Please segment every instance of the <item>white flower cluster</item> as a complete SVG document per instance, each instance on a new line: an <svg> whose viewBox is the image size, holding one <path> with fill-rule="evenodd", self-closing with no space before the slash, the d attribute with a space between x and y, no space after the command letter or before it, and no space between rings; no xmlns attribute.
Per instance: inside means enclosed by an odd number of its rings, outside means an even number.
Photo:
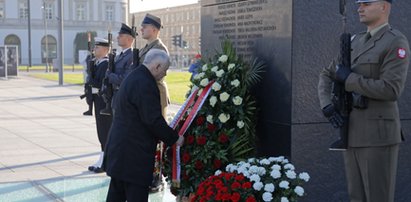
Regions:
<svg viewBox="0 0 411 202"><path fill-rule="evenodd" d="M276 197L285 202L291 200L291 195L300 197L304 195L304 188L297 183L309 182L310 176L305 171L297 175L295 168L287 159L282 156L278 157L274 157L259 159L251 158L246 161L242 161L236 164L231 164L227 165L226 170L227 172L236 173L241 173L253 183L253 189L261 194L262 201L271 201Z"/></svg>

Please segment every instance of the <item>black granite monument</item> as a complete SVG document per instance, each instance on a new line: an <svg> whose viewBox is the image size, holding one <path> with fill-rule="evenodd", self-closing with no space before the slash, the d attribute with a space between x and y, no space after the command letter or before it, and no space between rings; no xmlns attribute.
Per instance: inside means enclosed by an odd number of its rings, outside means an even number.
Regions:
<svg viewBox="0 0 411 202"><path fill-rule="evenodd" d="M339 36L342 32L342 21L339 12L339 1L311 0L202 0L201 38L202 44L202 54L206 57L213 55L212 51L220 47L220 41L228 37L234 42L238 53L246 59L258 57L264 60L268 65L264 78L257 90L257 97L261 110L257 130L259 141L258 151L260 155L276 156L283 155L290 157L298 171L307 171L311 176L311 181L304 186L307 194L301 201L323 202L348 201L344 167L341 153L328 151L328 147L337 136L331 126L322 116L317 95L317 88L319 72L325 66L338 54L339 42ZM396 201L401 202L411 201L411 143L407 140L401 145L400 152L396 192ZM410 19L407 11L411 8L411 4L404 0L398 0L393 2L390 24L404 33L411 41L411 26L407 23ZM400 105L402 124L406 139L411 139L411 75L408 80L400 101ZM354 0L347 0L348 29L352 34L367 29L358 21L357 8Z"/></svg>

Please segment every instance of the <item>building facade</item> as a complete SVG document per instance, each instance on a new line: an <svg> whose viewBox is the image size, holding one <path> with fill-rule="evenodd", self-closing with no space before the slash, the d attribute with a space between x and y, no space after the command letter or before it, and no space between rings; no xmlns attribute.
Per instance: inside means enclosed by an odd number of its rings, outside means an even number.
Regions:
<svg viewBox="0 0 411 202"><path fill-rule="evenodd" d="M27 65L29 61L29 15L31 24L31 45L32 65L44 64L48 58L49 61L57 57L58 21L58 0L0 0L0 46L5 45L17 45L19 50L19 60L20 64ZM62 0L63 4L63 13L64 62L66 64L73 64L79 60L75 58L76 47L75 40L77 33L91 31L96 32L97 36L102 37L107 37L108 29L112 30L114 41L121 26L121 22L127 22L129 13L128 0ZM116 47L116 42L112 44Z"/></svg>
<svg viewBox="0 0 411 202"><path fill-rule="evenodd" d="M163 27L160 31L160 37L163 42L168 48L172 62L172 66L181 68L182 67L188 67L194 60L195 55L201 53L201 27L200 23L201 19L201 7L200 3L186 5L148 11L133 13L131 13L129 19L130 26L134 15L136 26L139 29L141 23L146 13L149 13L160 17L162 21ZM138 35L136 41L138 48L144 47L147 42ZM176 36L181 36L181 42L175 43Z"/></svg>

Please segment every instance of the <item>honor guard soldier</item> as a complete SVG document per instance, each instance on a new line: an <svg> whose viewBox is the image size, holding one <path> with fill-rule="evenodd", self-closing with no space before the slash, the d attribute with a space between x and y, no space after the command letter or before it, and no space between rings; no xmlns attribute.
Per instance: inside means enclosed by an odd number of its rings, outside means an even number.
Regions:
<svg viewBox="0 0 411 202"><path fill-rule="evenodd" d="M114 67L114 72L107 71L107 78L109 79L109 83L111 83L113 87L113 91L112 106L114 106L116 92L119 90L120 85L123 80L132 69L131 65L133 61L132 46L136 37L136 33L126 24L122 23L121 29L118 34L117 40L118 44L122 49L120 53L116 55L114 64L115 68Z"/></svg>
<svg viewBox="0 0 411 202"><path fill-rule="evenodd" d="M98 95L99 90L101 89L103 80L108 66L108 59L107 55L109 51L109 45L108 40L101 38L95 37L95 44L94 48L95 60L94 69L95 71L93 79L92 77L89 82L91 86L94 105L97 132L100 145L101 149L100 156L97 162L91 166L88 167L88 170L98 173L103 172L102 165L104 153L104 147L105 147L108 135L112 120L112 116L106 116L100 114L100 110L104 109L105 103L102 97Z"/></svg>
<svg viewBox="0 0 411 202"><path fill-rule="evenodd" d="M169 53L167 47L163 43L159 37L160 30L162 27L160 18L151 14L147 13L144 18L141 25L141 37L146 40L147 40L147 44L140 50L139 55L139 60L144 61L145 56L149 51L153 49L157 49L164 50L168 55ZM162 172L161 170L163 145L160 141L157 147L155 166L155 169L153 175L153 182L151 186L150 185L150 190L153 192L161 190L162 186ZM160 92L160 97L162 113L163 117L167 120L167 108L170 102L168 89L164 78L156 82Z"/></svg>
<svg viewBox="0 0 411 202"><path fill-rule="evenodd" d="M393 0L357 0L359 18L360 22L367 26L367 31L353 36L351 43L351 68L343 65L337 65L334 61L320 73L318 89L320 104L325 114L330 121L339 120L339 111L335 109L330 98L332 81L337 81L344 85L345 91L352 94L352 108L349 114L348 129L348 143L347 148L343 153L350 201L367 202L393 202L394 198L399 145L403 140L398 106L397 102L404 88L409 64L409 56L410 52L408 40L401 32L391 27L388 22Z"/></svg>

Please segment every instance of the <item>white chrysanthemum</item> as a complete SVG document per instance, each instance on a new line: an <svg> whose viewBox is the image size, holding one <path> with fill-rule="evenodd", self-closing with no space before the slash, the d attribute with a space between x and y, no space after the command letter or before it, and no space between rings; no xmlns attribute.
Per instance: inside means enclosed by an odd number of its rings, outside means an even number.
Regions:
<svg viewBox="0 0 411 202"><path fill-rule="evenodd" d="M294 190L295 193L299 196L303 196L304 194L304 189L300 186L296 186Z"/></svg>
<svg viewBox="0 0 411 202"><path fill-rule="evenodd" d="M244 122L242 121L237 121L237 127L241 129L242 128L244 127Z"/></svg>
<svg viewBox="0 0 411 202"><path fill-rule="evenodd" d="M211 71L216 72L218 71L218 66L215 66L211 68Z"/></svg>
<svg viewBox="0 0 411 202"><path fill-rule="evenodd" d="M260 177L258 174L254 174L250 176L250 181L255 182L260 182L261 178Z"/></svg>
<svg viewBox="0 0 411 202"><path fill-rule="evenodd" d="M250 165L249 172L253 174L259 173L258 172L258 166L254 165L252 165L251 167Z"/></svg>
<svg viewBox="0 0 411 202"><path fill-rule="evenodd" d="M223 114L220 114L218 118L219 118L220 122L223 123L227 122L230 118L230 115L228 114L221 113Z"/></svg>
<svg viewBox="0 0 411 202"><path fill-rule="evenodd" d="M281 170L281 166L276 164L275 164L272 166L271 167L272 170L276 170L280 171Z"/></svg>
<svg viewBox="0 0 411 202"><path fill-rule="evenodd" d="M204 77L205 73L203 72L199 73L194 76L194 79L199 80Z"/></svg>
<svg viewBox="0 0 411 202"><path fill-rule="evenodd" d="M289 201L287 197L281 197L281 202L289 202Z"/></svg>
<svg viewBox="0 0 411 202"><path fill-rule="evenodd" d="M275 188L275 187L273 183L268 183L270 184L266 184L264 187L264 190L268 192L272 192L270 193L274 192Z"/></svg>
<svg viewBox="0 0 411 202"><path fill-rule="evenodd" d="M263 200L264 201L268 201L266 202L271 201L273 200L272 194L269 192L265 192L265 194L264 192L262 196Z"/></svg>
<svg viewBox="0 0 411 202"><path fill-rule="evenodd" d="M293 170L295 170L295 168L292 164L288 163L289 164L284 165L284 169Z"/></svg>
<svg viewBox="0 0 411 202"><path fill-rule="evenodd" d="M296 174L293 170L290 170L286 171L286 176L290 179L295 179L296 178Z"/></svg>
<svg viewBox="0 0 411 202"><path fill-rule="evenodd" d="M221 89L221 85L217 82L215 82L214 84L213 82L212 89L217 92L218 91Z"/></svg>
<svg viewBox="0 0 411 202"><path fill-rule="evenodd" d="M279 183L279 187L285 189L289 189L289 182L284 180Z"/></svg>
<svg viewBox="0 0 411 202"><path fill-rule="evenodd" d="M275 162L276 157L275 159L275 157L270 157L267 159L271 162Z"/></svg>
<svg viewBox="0 0 411 202"><path fill-rule="evenodd" d="M208 122L212 124L213 122L213 115L209 115L206 117L207 121Z"/></svg>
<svg viewBox="0 0 411 202"><path fill-rule="evenodd" d="M199 91L197 93L198 96L200 96L203 90L204 89L199 89Z"/></svg>
<svg viewBox="0 0 411 202"><path fill-rule="evenodd" d="M249 163L253 163L255 160L255 158L249 158L248 161Z"/></svg>
<svg viewBox="0 0 411 202"><path fill-rule="evenodd" d="M308 182L310 178L309 174L305 172L303 172L299 174L299 178L305 181L306 182Z"/></svg>
<svg viewBox="0 0 411 202"><path fill-rule="evenodd" d="M264 186L262 182L255 182L253 185L254 190L259 191L260 191Z"/></svg>
<svg viewBox="0 0 411 202"><path fill-rule="evenodd" d="M240 81L237 79L236 79L232 81L231 82L230 84L235 87L238 87L240 85Z"/></svg>
<svg viewBox="0 0 411 202"><path fill-rule="evenodd" d="M220 70L216 72L215 72L217 77L220 77L218 78L223 77L221 76L225 73L223 69Z"/></svg>
<svg viewBox="0 0 411 202"><path fill-rule="evenodd" d="M257 174L261 176L264 176L266 173L266 169L263 167L258 167L258 169Z"/></svg>
<svg viewBox="0 0 411 202"><path fill-rule="evenodd" d="M232 100L235 105L237 105L237 106L242 104L242 100L244 100L239 96L235 96Z"/></svg>
<svg viewBox="0 0 411 202"><path fill-rule="evenodd" d="M270 176L274 179L277 179L281 177L281 172L278 170L273 170L270 172Z"/></svg>
<svg viewBox="0 0 411 202"><path fill-rule="evenodd" d="M221 174L223 172L221 170L217 170L214 175L216 176Z"/></svg>
<svg viewBox="0 0 411 202"><path fill-rule="evenodd" d="M202 70L205 71L208 69L207 63L206 65L205 63L202 67Z"/></svg>
<svg viewBox="0 0 411 202"><path fill-rule="evenodd" d="M211 96L209 100L210 104L210 106L214 107L217 101L217 97L215 96Z"/></svg>
<svg viewBox="0 0 411 202"><path fill-rule="evenodd" d="M289 160L287 159L285 159L281 162L284 164L290 163L289 162Z"/></svg>
<svg viewBox="0 0 411 202"><path fill-rule="evenodd" d="M228 60L228 56L226 55L221 55L218 60L219 61L223 63L224 63Z"/></svg>
<svg viewBox="0 0 411 202"><path fill-rule="evenodd" d="M220 100L223 102L227 101L229 98L230 96L231 95L225 92L224 92L220 94Z"/></svg>
<svg viewBox="0 0 411 202"><path fill-rule="evenodd" d="M267 159L263 158L265 159L260 160L260 164L263 165L270 165L271 162Z"/></svg>
<svg viewBox="0 0 411 202"><path fill-rule="evenodd" d="M237 170L239 174L240 173L241 173L245 176L248 174L249 175L248 169L246 167L242 166L240 168L239 166Z"/></svg>
<svg viewBox="0 0 411 202"><path fill-rule="evenodd" d="M230 70L235 67L235 64L234 63L230 63L227 68L229 70Z"/></svg>
<svg viewBox="0 0 411 202"><path fill-rule="evenodd" d="M226 166L226 171L229 172L234 172L235 168L236 167L232 164L230 164Z"/></svg>
<svg viewBox="0 0 411 202"><path fill-rule="evenodd" d="M201 80L200 83L201 86L205 87L209 82L208 78L205 78Z"/></svg>

